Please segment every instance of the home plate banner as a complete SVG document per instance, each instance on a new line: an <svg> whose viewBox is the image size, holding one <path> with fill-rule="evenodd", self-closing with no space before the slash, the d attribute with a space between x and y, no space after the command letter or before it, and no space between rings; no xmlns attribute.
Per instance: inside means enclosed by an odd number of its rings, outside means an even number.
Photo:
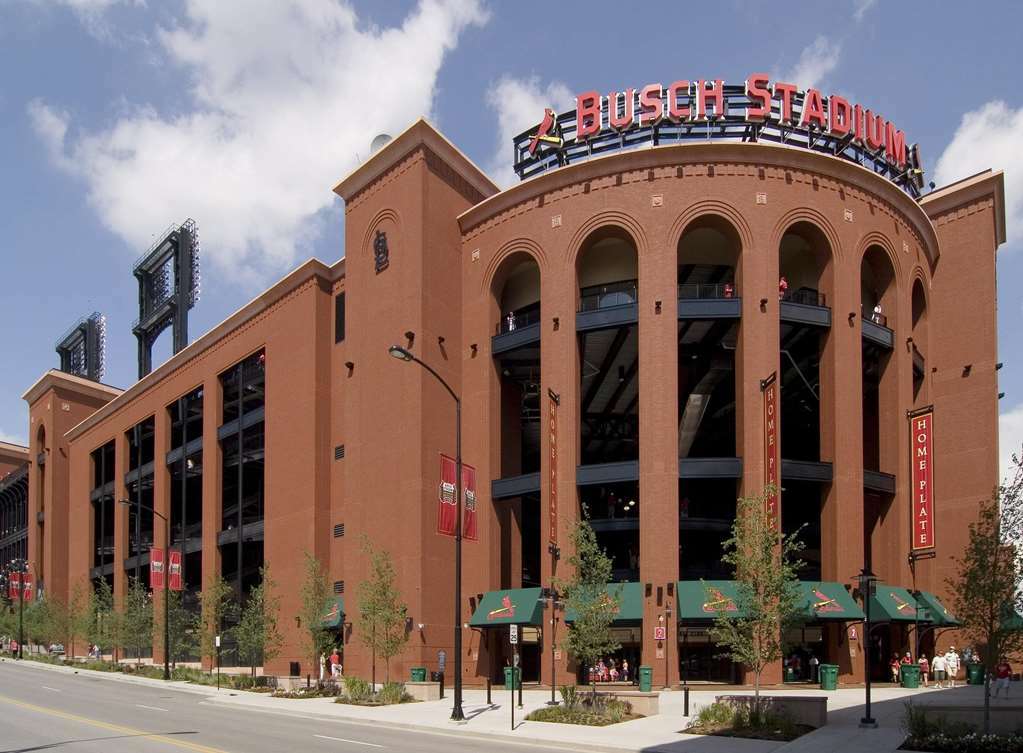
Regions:
<svg viewBox="0 0 1023 753"><path fill-rule="evenodd" d="M933 481L933 409L929 407L909 414L911 440L912 518L912 538L911 547L913 551L933 549L935 545Z"/></svg>

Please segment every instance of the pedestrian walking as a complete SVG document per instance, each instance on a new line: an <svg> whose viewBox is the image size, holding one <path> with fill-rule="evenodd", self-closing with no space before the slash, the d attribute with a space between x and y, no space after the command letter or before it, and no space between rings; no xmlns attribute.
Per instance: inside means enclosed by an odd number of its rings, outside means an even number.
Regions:
<svg viewBox="0 0 1023 753"><path fill-rule="evenodd" d="M901 663L898 654L893 652L892 657L889 663L889 666L891 674L891 681L897 684L899 681L899 675Z"/></svg>
<svg viewBox="0 0 1023 753"><path fill-rule="evenodd" d="M929 663L926 654L921 654L918 660L918 665L920 669L920 674L925 688L928 687L928 675L930 671Z"/></svg>
<svg viewBox="0 0 1023 753"><path fill-rule="evenodd" d="M955 682L960 665L960 659L959 655L956 651L954 646L951 646L945 656L946 662L946 669L949 680L949 686L954 689Z"/></svg>
<svg viewBox="0 0 1023 753"><path fill-rule="evenodd" d="M1008 700L1009 694L1011 674L1011 666L1004 655L996 667L995 674L995 687L994 698L998 698L1001 690L1004 689L1006 701Z"/></svg>
<svg viewBox="0 0 1023 753"><path fill-rule="evenodd" d="M933 658L931 666L935 681L935 687L943 690L946 677L946 660L944 655L937 653Z"/></svg>

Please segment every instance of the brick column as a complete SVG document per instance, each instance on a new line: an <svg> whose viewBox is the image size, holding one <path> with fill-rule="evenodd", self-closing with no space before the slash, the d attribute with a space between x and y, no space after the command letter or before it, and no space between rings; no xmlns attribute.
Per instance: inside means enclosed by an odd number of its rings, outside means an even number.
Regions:
<svg viewBox="0 0 1023 753"><path fill-rule="evenodd" d="M204 589L210 586L221 573L220 553L217 543L217 535L221 527L221 451L216 432L222 420L222 392L218 377L211 377L205 381L203 388L203 435L202 520L202 583ZM205 668L212 666L211 657L201 657Z"/></svg>
<svg viewBox="0 0 1023 753"><path fill-rule="evenodd" d="M170 517L170 476L166 461L166 454L169 448L170 432L169 414L166 409L158 408L155 413L154 446L153 506L158 515L154 515L154 547L164 549L164 578L169 578L169 552L165 548L167 524L159 515ZM153 589L154 617L154 630L153 659L154 663L162 663L164 659L163 630L165 615L163 589Z"/></svg>

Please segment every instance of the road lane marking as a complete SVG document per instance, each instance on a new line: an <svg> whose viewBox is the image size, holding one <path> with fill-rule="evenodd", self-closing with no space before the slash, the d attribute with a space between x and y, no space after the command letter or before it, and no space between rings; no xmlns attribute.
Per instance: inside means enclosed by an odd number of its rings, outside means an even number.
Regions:
<svg viewBox="0 0 1023 753"><path fill-rule="evenodd" d="M120 734L143 737L172 746L201 753L228 753L220 749L180 740L177 740L167 736L133 728L101 721L50 708L35 705L5 696L0 695L0 702L20 707L32 711L96 727Z"/></svg>
<svg viewBox="0 0 1023 753"><path fill-rule="evenodd" d="M349 739L335 737L317 734L312 735L317 738L341 742L361 745L370 747L381 748L386 747L382 745Z"/></svg>
<svg viewBox="0 0 1023 753"><path fill-rule="evenodd" d="M62 690L55 688L47 686L41 686L42 688L50 691L59 693L63 691Z"/></svg>
<svg viewBox="0 0 1023 753"><path fill-rule="evenodd" d="M159 711L164 712L168 712L169 710L164 708L152 706L141 704L135 704L136 707L151 710Z"/></svg>

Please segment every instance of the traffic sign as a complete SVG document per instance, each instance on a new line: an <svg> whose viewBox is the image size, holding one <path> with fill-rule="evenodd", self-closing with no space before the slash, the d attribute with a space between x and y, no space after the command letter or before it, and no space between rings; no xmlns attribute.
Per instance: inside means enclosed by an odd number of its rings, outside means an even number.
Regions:
<svg viewBox="0 0 1023 753"><path fill-rule="evenodd" d="M510 628L510 645L517 645L519 641L519 625L513 624L509 626Z"/></svg>

